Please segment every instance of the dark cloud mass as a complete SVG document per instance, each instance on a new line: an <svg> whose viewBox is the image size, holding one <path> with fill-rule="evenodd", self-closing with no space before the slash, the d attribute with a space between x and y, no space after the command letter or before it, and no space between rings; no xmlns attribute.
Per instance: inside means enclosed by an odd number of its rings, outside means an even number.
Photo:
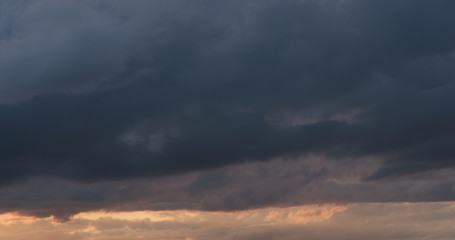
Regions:
<svg viewBox="0 0 455 240"><path fill-rule="evenodd" d="M400 0L394 1L317 0L247 1L115 1L5 0L0 3L0 183L6 186L30 177L48 177L87 182L164 176L216 168L251 161L263 161L278 157L313 153L340 160L375 156L383 160L383 166L364 178L371 180L441 169L455 166L455 106L455 59L454 0L423 1ZM228 180L218 176L192 184L193 189L216 187Z"/></svg>

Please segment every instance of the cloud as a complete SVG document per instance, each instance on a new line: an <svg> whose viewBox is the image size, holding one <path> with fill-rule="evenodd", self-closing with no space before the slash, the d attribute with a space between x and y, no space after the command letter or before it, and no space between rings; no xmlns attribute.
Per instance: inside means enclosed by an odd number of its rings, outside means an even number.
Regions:
<svg viewBox="0 0 455 240"><path fill-rule="evenodd" d="M448 239L454 234L453 230L454 204L450 203L407 203L355 204L346 206L328 205L313 205L304 207L286 208L272 208L232 213L219 212L177 211L145 212L127 212L115 213L95 212L79 214L66 223L56 223L49 219L38 219L34 221L22 222L18 220L7 225L0 221L0 236L12 240L28 238L37 239L49 239L55 237L62 239L103 239L107 240L122 239L190 239L198 240L213 239L239 240L246 239L280 239L289 240L305 238L310 240L329 239L337 238L342 239L429 239L443 240ZM39 235L29 229L40 229Z"/></svg>
<svg viewBox="0 0 455 240"><path fill-rule="evenodd" d="M143 192L124 200L118 193L118 181L166 177L218 169L221 174L199 176L188 186L188 201L179 205L199 209L244 209L286 202L294 193L293 187L285 187L283 178L272 194L262 185L242 188L240 183L223 174L222 167L311 154L326 157L347 165L351 159L382 159L383 167L359 175L368 180L390 179L453 168L455 153L451 144L454 140L454 64L455 36L452 28L455 18L451 11L454 2L440 1L431 4L404 0L384 3L349 1L289 0L281 1L232 1L224 3L205 1L133 1L44 1L25 0L0 2L0 162L2 191L11 191L8 187L32 179L65 179L60 183L49 183L54 187L66 188L67 184L72 185L70 192L59 196L52 189L44 194L36 193L28 198L44 197L44 203L32 202L23 197L24 202L3 198L9 209L16 209L18 201L23 211L44 209L42 215L48 215L47 207L60 216L69 216L64 203L60 210L46 201L67 202L74 199L78 209L90 210L101 205L81 204L87 202L119 203L142 198ZM417 194L421 188L416 185L413 197L402 197L411 200L453 200L453 194L442 194L452 186L449 178L445 184L430 187L437 198ZM351 191L360 191L354 198L340 193L342 201L399 199L400 195L369 197L355 186L343 185ZM337 185L322 197L316 194L307 201L333 200L341 188ZM319 180L325 174L322 170L302 179L298 177L289 181L302 181L306 184ZM173 206L174 196L168 192L162 208ZM219 189L223 194L194 196ZM367 181L364 186L375 185Z"/></svg>
<svg viewBox="0 0 455 240"><path fill-rule="evenodd" d="M375 181L363 181L364 177L369 176L381 167L381 160L372 158L335 160L320 156L302 156L297 159L276 159L268 162L239 164L214 170L194 172L177 176L169 176L152 179L148 178L113 181L85 184L57 179L33 179L0 189L0 208L5 212L16 212L28 216L46 217L53 216L59 221L69 221L74 214L102 209L106 211L146 211L179 210L218 211L231 212L272 207L285 207L304 206L310 204L342 204L372 202L422 202L451 201L455 196L455 176L453 170L436 171L398 178Z"/></svg>

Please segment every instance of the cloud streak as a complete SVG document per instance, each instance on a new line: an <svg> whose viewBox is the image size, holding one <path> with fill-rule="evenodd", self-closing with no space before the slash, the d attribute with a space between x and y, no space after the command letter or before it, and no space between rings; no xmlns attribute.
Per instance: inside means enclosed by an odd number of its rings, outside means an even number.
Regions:
<svg viewBox="0 0 455 240"><path fill-rule="evenodd" d="M268 240L279 239L290 240L299 239L303 236L309 240L315 240L332 238L349 239L419 239L428 239L445 240L454 235L453 229L454 207L453 203L384 204L357 204L345 206L327 205L312 205L304 207L275 209L271 208L259 210L230 213L217 212L213 213L189 211L110 213L96 212L78 214L69 222L61 224L52 222L52 219L36 219L32 221L15 216L13 220L0 222L0 236L14 240L27 237L39 240L50 239L54 237L65 240L74 239L112 240L117 239L217 239L231 240L256 239L264 239ZM32 234L27 230L32 227L40 229L40 235ZM0 219L7 219L9 216L0 216Z"/></svg>

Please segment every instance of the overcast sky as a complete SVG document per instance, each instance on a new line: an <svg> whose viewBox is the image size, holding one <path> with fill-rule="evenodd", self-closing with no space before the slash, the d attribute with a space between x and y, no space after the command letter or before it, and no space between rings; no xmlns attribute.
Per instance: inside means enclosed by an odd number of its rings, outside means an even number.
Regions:
<svg viewBox="0 0 455 240"><path fill-rule="evenodd" d="M51 215L61 222L70 221L74 215L89 211L125 211L172 210L211 211L251 211L276 207L292 208L312 204L338 204L379 203L402 202L430 202L455 201L455 0L420 1L410 0L379 1L343 0L239 0L221 1L199 0L79 0L1 0L0 5L0 213L12 212L46 219ZM234 237L226 239L254 239Z"/></svg>

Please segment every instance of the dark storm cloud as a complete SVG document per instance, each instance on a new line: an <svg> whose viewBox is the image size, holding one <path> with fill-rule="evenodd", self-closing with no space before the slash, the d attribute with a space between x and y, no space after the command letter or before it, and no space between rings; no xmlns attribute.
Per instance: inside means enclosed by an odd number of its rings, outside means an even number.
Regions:
<svg viewBox="0 0 455 240"><path fill-rule="evenodd" d="M151 179L137 179L126 181L110 181L87 184L83 184L57 179L43 179L37 178L0 188L0 208L2 212L18 212L22 214L43 217L53 216L60 221L67 221L76 213L103 209L108 211L174 210L235 211L271 207L286 207L310 204L345 204L371 202L421 202L450 201L455 198L455 171L447 169L427 172L395 179L383 179L379 181L361 181L381 166L377 160L369 158L353 160L335 161L319 156L303 156L298 159L278 159L268 162L240 164L211 170Z"/></svg>
<svg viewBox="0 0 455 240"><path fill-rule="evenodd" d="M453 166L455 127L453 52L455 48L454 14L455 3L448 1L418 2L414 1L234 1L219 3L207 1L165 1L47 1L3 1L0 5L2 16L0 20L0 94L0 133L1 183L6 184L29 176L51 176L87 182L140 177L153 177L218 167L253 160L266 160L273 157L303 153L327 154L333 158L379 156L385 159L385 166L369 178L373 179Z"/></svg>

